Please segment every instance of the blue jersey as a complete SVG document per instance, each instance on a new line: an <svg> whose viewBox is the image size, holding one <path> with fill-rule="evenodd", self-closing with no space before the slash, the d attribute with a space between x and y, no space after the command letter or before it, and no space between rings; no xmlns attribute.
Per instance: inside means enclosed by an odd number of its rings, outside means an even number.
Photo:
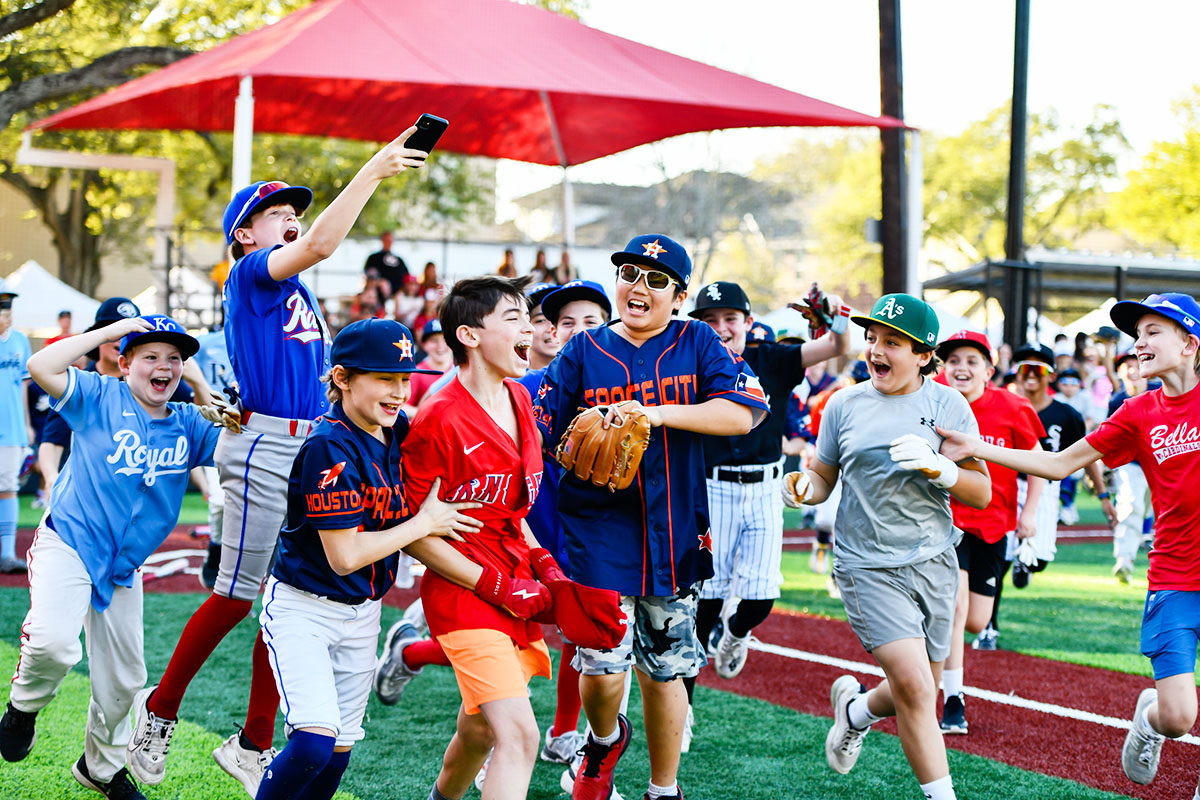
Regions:
<svg viewBox="0 0 1200 800"><path fill-rule="evenodd" d="M537 497L526 518L535 537L541 546L550 551L566 574L570 575L568 555L562 526L559 520L557 508L558 487L562 469L550 455L546 454L543 459L544 463L543 476ZM546 369L528 370L518 381L529 391L531 397L537 396Z"/></svg>
<svg viewBox="0 0 1200 800"><path fill-rule="evenodd" d="M225 323L224 333L232 366L237 379L244 410L289 419L314 419L329 409L329 404L320 378L330 370L330 341L327 328L313 294L298 276L275 282L269 273L267 262L271 249L252 251L234 264L224 287Z"/></svg>
<svg viewBox="0 0 1200 800"><path fill-rule="evenodd" d="M25 409L25 390L23 381L29 377L26 365L31 353L29 340L22 332L10 328L7 336L0 339L0 446L14 446L23 447L29 445Z"/></svg>
<svg viewBox="0 0 1200 800"><path fill-rule="evenodd" d="M376 531L394 527L410 517L404 497L401 445L408 431L408 421L402 414L392 429L385 429L388 445L359 429L345 414L340 404L336 404L305 440L292 467L288 485L287 516L280 534L278 554L272 575L297 589L341 601L356 603L382 597L394 583L399 557L397 552L345 576L336 574L329 564L318 531L349 529Z"/></svg>
<svg viewBox="0 0 1200 800"><path fill-rule="evenodd" d="M47 524L79 554L92 582L92 606L101 612L109 605L115 585L131 586L136 571L174 528L193 467L211 464L220 429L201 417L195 405L168 403L169 414L164 419L152 419L137 402L126 384L118 379L69 368L67 388L53 407L73 429L72 451L52 490Z"/></svg>
<svg viewBox="0 0 1200 800"><path fill-rule="evenodd" d="M219 392L234 382L234 375L228 352L224 331L217 331L197 337L200 347L193 359L199 367L206 380L213 390Z"/></svg>
<svg viewBox="0 0 1200 800"><path fill-rule="evenodd" d="M624 595L667 596L713 575L702 440L699 434L672 428L655 428L633 485L615 494L565 473L560 483L558 509L565 533L573 579L586 585L615 590ZM645 405L696 404L719 397L767 413L767 405L758 381L743 359L729 349L706 323L673 319L662 333L637 347L606 326L572 336L548 368L534 402L536 415L548 449L553 450L579 409L633 399Z"/></svg>

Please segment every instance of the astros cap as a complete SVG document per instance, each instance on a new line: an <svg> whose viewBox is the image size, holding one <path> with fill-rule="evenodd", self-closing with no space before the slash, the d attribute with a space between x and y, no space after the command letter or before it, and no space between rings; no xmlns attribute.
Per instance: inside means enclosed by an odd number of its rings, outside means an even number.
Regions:
<svg viewBox="0 0 1200 800"><path fill-rule="evenodd" d="M1142 301L1124 301L1116 303L1110 310L1110 317L1118 329L1137 339L1136 325L1139 319L1146 314L1153 313L1166 317L1180 324L1189 334L1200 336L1200 306L1192 296L1181 293L1150 294Z"/></svg>
<svg viewBox="0 0 1200 800"><path fill-rule="evenodd" d="M153 326L151 331L137 331L129 333L120 340L119 351L124 356L132 346L160 341L176 346L185 360L189 359L200 349L198 340L187 333L185 329L168 316L152 314L140 317Z"/></svg>
<svg viewBox="0 0 1200 800"><path fill-rule="evenodd" d="M747 344L754 345L766 342L776 342L776 336L774 330L769 326L764 323L755 322L751 328L747 335Z"/></svg>
<svg viewBox="0 0 1200 800"><path fill-rule="evenodd" d="M233 232L260 207L287 203L292 205L298 215L302 214L312 201L313 193L309 188L301 186L291 186L281 181L259 181L239 190L227 206L223 216L223 228L228 244L233 244Z"/></svg>
<svg viewBox="0 0 1200 800"><path fill-rule="evenodd" d="M602 286L598 282L583 280L576 280L568 282L542 299L542 312L546 318L556 325L563 309L567 304L577 300L588 300L594 302L603 308L606 314L611 316L612 310L610 301Z"/></svg>
<svg viewBox="0 0 1200 800"><path fill-rule="evenodd" d="M938 345L936 350L938 357L944 361L950 352L961 346L971 346L983 353L989 364L994 365L996 359L986 335L980 332L969 330L962 330L953 334Z"/></svg>
<svg viewBox="0 0 1200 800"><path fill-rule="evenodd" d="M682 288L686 289L692 272L692 262L684 247L667 236L659 234L646 234L632 238L623 250L612 254L610 259L614 265L619 267L625 264L635 264L661 270L673 276L682 284Z"/></svg>
<svg viewBox="0 0 1200 800"><path fill-rule="evenodd" d="M877 323L890 327L904 334L918 343L932 347L936 344L940 326L933 307L912 295L901 293L894 293L879 298L873 306L869 315L852 315L850 319L864 328Z"/></svg>
<svg viewBox="0 0 1200 800"><path fill-rule="evenodd" d="M713 308L739 310L748 316L752 313L750 303L743 289L737 283L728 281L717 281L704 286L698 291L694 309L688 312L689 316L699 319L703 311Z"/></svg>
<svg viewBox="0 0 1200 800"><path fill-rule="evenodd" d="M341 330L334 340L331 351L331 364L368 372L442 374L440 370L417 369L413 356L416 348L410 330L401 323L391 319L371 318L352 323Z"/></svg>

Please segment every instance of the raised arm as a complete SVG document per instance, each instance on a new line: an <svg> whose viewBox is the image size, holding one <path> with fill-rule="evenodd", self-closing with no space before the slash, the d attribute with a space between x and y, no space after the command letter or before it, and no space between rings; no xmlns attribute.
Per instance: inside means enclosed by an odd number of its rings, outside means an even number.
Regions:
<svg viewBox="0 0 1200 800"><path fill-rule="evenodd" d="M1086 439L1081 439L1057 454L1042 450L1017 450L995 446L965 433L945 430L939 427L937 431L944 439L940 453L957 462L969 458L976 458L1007 467L1016 471L1053 480L1061 480L1076 471L1101 458L1102 454L1088 443Z"/></svg>
<svg viewBox="0 0 1200 800"><path fill-rule="evenodd" d="M31 378L51 396L60 399L68 386L68 370L72 363L100 345L119 340L129 333L152 330L151 324L140 317L124 319L99 329L67 338L46 346L30 357L27 365Z"/></svg>

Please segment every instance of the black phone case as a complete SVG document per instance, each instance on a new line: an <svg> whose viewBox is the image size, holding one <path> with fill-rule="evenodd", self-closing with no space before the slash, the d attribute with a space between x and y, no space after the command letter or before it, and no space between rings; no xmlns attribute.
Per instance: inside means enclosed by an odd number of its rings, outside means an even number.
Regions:
<svg viewBox="0 0 1200 800"><path fill-rule="evenodd" d="M418 130L405 141L405 147L430 153L448 126L448 120L429 114L423 114L416 123Z"/></svg>

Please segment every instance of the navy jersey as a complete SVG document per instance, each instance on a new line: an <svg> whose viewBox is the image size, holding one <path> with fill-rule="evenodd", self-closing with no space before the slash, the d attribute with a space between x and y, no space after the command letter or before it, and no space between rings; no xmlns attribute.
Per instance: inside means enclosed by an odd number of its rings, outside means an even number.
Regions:
<svg viewBox="0 0 1200 800"><path fill-rule="evenodd" d="M559 520L557 508L558 488L562 469L549 454L544 454L544 471L538 495L526 518L535 537L541 546L550 551L568 576L570 576L568 556L562 526ZM532 397L537 395L546 370L544 369L529 370L519 381L529 392Z"/></svg>
<svg viewBox="0 0 1200 800"><path fill-rule="evenodd" d="M771 410L771 417L746 435L736 437L704 436L705 465L708 471L720 466L768 464L778 462L782 457L782 440L788 424L788 407L793 388L804 379L804 368L801 355L802 345L763 342L745 349L743 358L759 379Z"/></svg>
<svg viewBox="0 0 1200 800"><path fill-rule="evenodd" d="M393 527L411 517L404 499L400 445L408 431L408 421L402 414L392 429L385 429L387 445L355 426L338 403L318 423L299 450L289 478L286 519L279 538L278 555L272 574L278 579L300 590L345 602L359 602L382 597L394 583L398 560L397 552L345 576L338 575L329 564L318 530L378 531Z"/></svg>
<svg viewBox="0 0 1200 800"><path fill-rule="evenodd" d="M225 323L224 332L230 361L237 379L243 406L247 411L288 419L314 419L329 409L329 403L319 378L330 370L330 338L315 297L297 275L278 282L269 275L267 263L271 248L251 252L234 264L224 288Z"/></svg>
<svg viewBox="0 0 1200 800"><path fill-rule="evenodd" d="M687 430L655 428L636 479L628 489L613 493L564 473L560 484L558 507L565 534L573 578L583 584L638 596L667 596L713 575L702 437ZM572 337L548 368L535 400L535 413L548 450L552 451L579 410L633 398L645 405L696 404L719 397L765 413L768 407L757 378L739 355L732 352L704 322L673 319L663 332L638 347L605 326Z"/></svg>

